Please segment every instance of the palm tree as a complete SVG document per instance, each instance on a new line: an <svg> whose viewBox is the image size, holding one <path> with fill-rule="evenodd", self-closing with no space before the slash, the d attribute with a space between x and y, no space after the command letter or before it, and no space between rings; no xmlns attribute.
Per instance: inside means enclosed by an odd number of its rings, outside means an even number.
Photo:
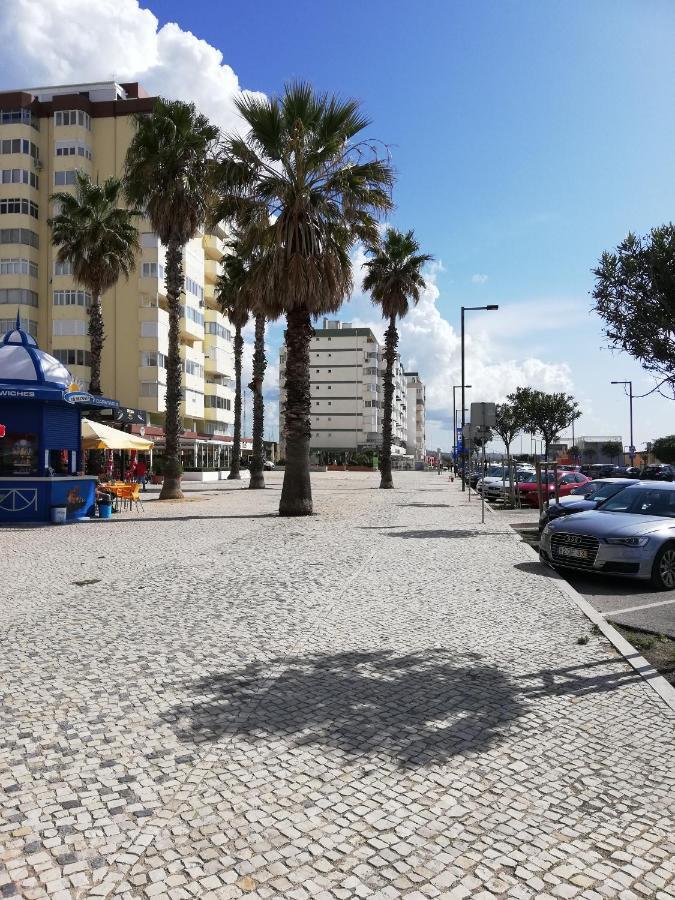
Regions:
<svg viewBox="0 0 675 900"><path fill-rule="evenodd" d="M217 282L217 294L221 312L228 317L235 330L234 339L235 394L234 405L234 427L232 455L228 480L240 480L242 397L241 377L242 373L242 359L244 343L242 332L249 319L249 297L246 287L246 279L248 271L246 262L240 251L240 243L235 240L229 243L229 252L223 256L223 270Z"/></svg>
<svg viewBox="0 0 675 900"><path fill-rule="evenodd" d="M392 475L391 461L393 390L393 367L397 356L398 336L396 321L408 313L411 301L415 304L419 301L420 292L426 285L421 273L422 267L434 258L429 255L419 253L420 248L412 230L404 233L388 227L383 241L373 242L366 247L371 257L366 262L367 273L363 282L364 290L370 292L373 302L381 307L383 316L390 322L385 333L385 359L383 437L380 464L381 479L380 488L389 489L394 487Z"/></svg>
<svg viewBox="0 0 675 900"><path fill-rule="evenodd" d="M119 204L122 194L122 181L112 176L101 184L92 182L88 175L77 172L75 193L57 192L51 198L59 210L48 222L52 232L52 242L58 248L57 261L71 263L75 280L91 293L92 298L89 310L89 326L91 365L90 392L95 395L101 395L101 360L105 337L101 299L103 294L114 286L122 275L127 279L135 266L136 254L139 248L138 233L132 219L138 214L138 210L121 208Z"/></svg>
<svg viewBox="0 0 675 900"><path fill-rule="evenodd" d="M157 99L151 115L140 114L135 117L136 131L128 149L125 164L125 188L128 200L144 210L154 230L166 248L166 286L169 328L165 425L165 473L160 499L180 499L183 495L180 489L181 468L179 443L182 426L180 411L182 375L179 326L181 314L181 294L184 290L183 253L185 245L194 237L207 218L210 200L209 180L206 176L211 153L219 132L192 104Z"/></svg>
<svg viewBox="0 0 675 900"><path fill-rule="evenodd" d="M256 489L265 488L264 471L264 412L263 385L266 362L264 339L265 339L265 315L256 311L255 318L254 347L252 366L252 380L249 385L253 399L253 412L252 435L253 444L250 468L250 475L249 488Z"/></svg>
<svg viewBox="0 0 675 900"><path fill-rule="evenodd" d="M312 317L336 311L352 289L352 276L349 252L355 240L374 241L377 235L375 215L391 208L389 192L394 180L390 166L379 158L373 146L358 138L368 123L357 102L315 93L308 83L289 84L280 98L240 97L235 103L249 130L245 136L227 136L217 170L218 218L236 220L257 255L252 271L260 308L269 320L286 314L286 465L279 511L282 516L310 515L313 511L309 466L311 401L310 397L309 344L313 334Z"/></svg>

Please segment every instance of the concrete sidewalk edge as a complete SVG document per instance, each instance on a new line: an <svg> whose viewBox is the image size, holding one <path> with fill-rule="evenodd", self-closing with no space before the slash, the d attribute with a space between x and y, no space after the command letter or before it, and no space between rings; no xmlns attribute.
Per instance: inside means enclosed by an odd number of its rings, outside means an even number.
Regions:
<svg viewBox="0 0 675 900"><path fill-rule="evenodd" d="M552 579L560 591L567 596L602 633L631 666L661 698L674 714L675 712L675 688L643 657L639 653L596 609L559 574L554 569L549 568ZM539 554L530 546L526 545L528 549L543 566L539 558ZM509 525L508 527L518 536L517 532Z"/></svg>

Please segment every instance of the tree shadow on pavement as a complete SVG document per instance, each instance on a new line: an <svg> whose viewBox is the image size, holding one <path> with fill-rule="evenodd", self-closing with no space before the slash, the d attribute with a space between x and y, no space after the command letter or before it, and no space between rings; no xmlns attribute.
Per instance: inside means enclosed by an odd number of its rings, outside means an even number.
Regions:
<svg viewBox="0 0 675 900"><path fill-rule="evenodd" d="M296 745L315 744L334 748L349 756L389 756L405 769L447 761L453 756L486 748L500 739L500 731L523 712L510 678L498 668L475 661L478 655L426 649L420 654L398 655L390 651L352 652L298 656L279 660L276 673L274 662L253 662L237 670L203 678L189 685L197 696L171 709L165 716L183 741L200 743L236 733L255 741L269 740L270 736L282 737Z"/></svg>
<svg viewBox="0 0 675 900"><path fill-rule="evenodd" d="M484 531L473 529L422 529L402 532L391 532L386 536L410 539L440 539L467 538L487 536L499 536L513 538L513 534L506 532L496 532Z"/></svg>
<svg viewBox="0 0 675 900"><path fill-rule="evenodd" d="M404 503L398 504L398 506L408 508L406 507L417 508L450 508L450 504L444 503L422 503L418 502L416 503Z"/></svg>
<svg viewBox="0 0 675 900"><path fill-rule="evenodd" d="M577 697L593 694L609 692L640 681L643 676L629 666L622 657L613 657L577 665L554 669L544 669L528 674L517 676L515 680L528 682L522 693L529 699L538 699L544 696L560 696L573 695ZM588 671L600 666L607 667L609 671L600 672Z"/></svg>

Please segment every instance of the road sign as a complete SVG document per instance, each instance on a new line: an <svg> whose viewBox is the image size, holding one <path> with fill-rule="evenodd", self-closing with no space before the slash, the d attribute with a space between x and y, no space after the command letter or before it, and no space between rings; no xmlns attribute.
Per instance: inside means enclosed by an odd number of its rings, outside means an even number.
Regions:
<svg viewBox="0 0 675 900"><path fill-rule="evenodd" d="M470 421L475 425L486 429L494 427L496 423L496 403L471 402Z"/></svg>
<svg viewBox="0 0 675 900"><path fill-rule="evenodd" d="M629 453L630 455L634 455L636 452L636 447L634 446L630 446L629 449Z"/></svg>

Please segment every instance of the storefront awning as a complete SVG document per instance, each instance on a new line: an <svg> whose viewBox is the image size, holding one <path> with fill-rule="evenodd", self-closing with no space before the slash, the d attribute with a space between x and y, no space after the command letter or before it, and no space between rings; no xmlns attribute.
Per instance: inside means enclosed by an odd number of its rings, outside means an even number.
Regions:
<svg viewBox="0 0 675 900"><path fill-rule="evenodd" d="M83 418L81 424L82 450L102 449L121 450L149 450L153 445L153 441L115 429L98 422Z"/></svg>

